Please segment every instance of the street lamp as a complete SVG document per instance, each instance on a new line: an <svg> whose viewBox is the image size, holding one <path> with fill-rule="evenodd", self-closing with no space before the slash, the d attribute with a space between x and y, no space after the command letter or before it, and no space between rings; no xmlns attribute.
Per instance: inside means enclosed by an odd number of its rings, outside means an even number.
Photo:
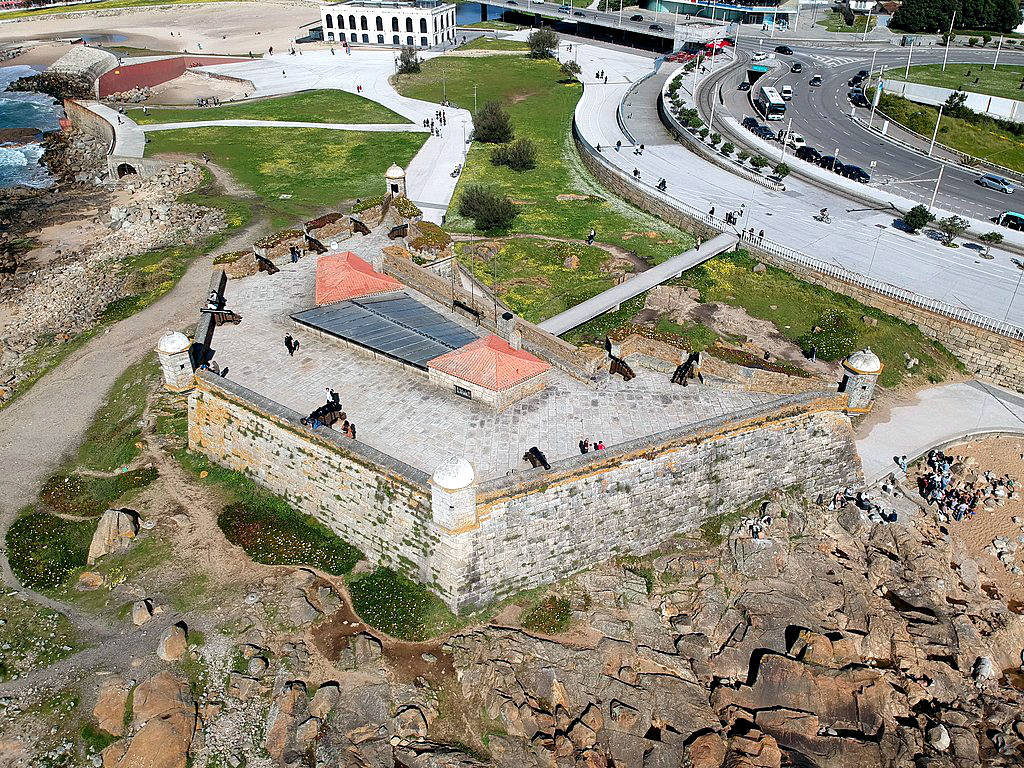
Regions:
<svg viewBox="0 0 1024 768"><path fill-rule="evenodd" d="M870 277L872 271L873 265L883 231L887 229L887 226L882 224L875 224L879 231L869 265L867 276Z"/></svg>

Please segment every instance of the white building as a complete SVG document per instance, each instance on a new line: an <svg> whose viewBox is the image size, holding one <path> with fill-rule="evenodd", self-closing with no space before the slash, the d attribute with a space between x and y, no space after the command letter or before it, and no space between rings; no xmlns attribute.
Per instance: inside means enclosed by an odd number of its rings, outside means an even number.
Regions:
<svg viewBox="0 0 1024 768"><path fill-rule="evenodd" d="M325 42L347 42L351 44L371 44L389 46L411 46L426 48L454 43L456 31L456 5L437 0L350 0L321 6L321 18Z"/></svg>

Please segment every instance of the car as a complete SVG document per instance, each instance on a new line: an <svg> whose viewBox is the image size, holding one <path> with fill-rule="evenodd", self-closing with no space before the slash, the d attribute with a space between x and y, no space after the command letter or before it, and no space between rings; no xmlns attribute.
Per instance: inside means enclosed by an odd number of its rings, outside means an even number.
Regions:
<svg viewBox="0 0 1024 768"><path fill-rule="evenodd" d="M572 11L572 7L568 5L563 5L558 8L559 12L563 13L568 14Z"/></svg>
<svg viewBox="0 0 1024 768"><path fill-rule="evenodd" d="M759 62L764 61L768 59L768 54L760 51L752 53L751 60L755 62Z"/></svg>
<svg viewBox="0 0 1024 768"><path fill-rule="evenodd" d="M806 145L796 150L795 154L798 158L811 163L817 163L821 158L820 153L812 147Z"/></svg>
<svg viewBox="0 0 1024 768"><path fill-rule="evenodd" d="M752 131L757 136L763 139L773 141L777 139L776 133L771 128L762 125Z"/></svg>
<svg viewBox="0 0 1024 768"><path fill-rule="evenodd" d="M586 13L582 11L575 11L572 16L579 17L585 17Z"/></svg>
<svg viewBox="0 0 1024 768"><path fill-rule="evenodd" d="M857 75L863 79L868 77L869 73L869 71L864 69L862 69L858 71Z"/></svg>
<svg viewBox="0 0 1024 768"><path fill-rule="evenodd" d="M859 108L868 108L871 104L862 92L860 93L852 94L850 97L850 101L853 106Z"/></svg>
<svg viewBox="0 0 1024 768"><path fill-rule="evenodd" d="M870 176L868 173L858 166L852 165L845 165L840 173L844 176L860 183L867 184L870 180Z"/></svg>
<svg viewBox="0 0 1024 768"><path fill-rule="evenodd" d="M752 85L747 81L742 81L738 86L738 91L749 91Z"/></svg>
<svg viewBox="0 0 1024 768"><path fill-rule="evenodd" d="M793 89L791 85L786 84L781 87L780 92L781 97L784 101L788 101L792 100L793 96Z"/></svg>
<svg viewBox="0 0 1024 768"><path fill-rule="evenodd" d="M799 149L806 146L806 141L801 135L791 130L785 130L779 132L778 141L794 149Z"/></svg>
<svg viewBox="0 0 1024 768"><path fill-rule="evenodd" d="M757 119L751 116L747 116L742 119L741 125L745 128L752 131L753 130L760 126L760 124Z"/></svg>
<svg viewBox="0 0 1024 768"><path fill-rule="evenodd" d="M791 73L799 73L803 71L803 66L801 62L794 62L791 66Z"/></svg>
<svg viewBox="0 0 1024 768"><path fill-rule="evenodd" d="M645 19L643 15L639 14L635 14L630 17L630 21L637 22L643 22Z"/></svg>
<svg viewBox="0 0 1024 768"><path fill-rule="evenodd" d="M1016 185L1009 180L996 174L986 173L977 179L976 183L982 186L1000 191L1007 194L1011 194L1016 190Z"/></svg>
<svg viewBox="0 0 1024 768"><path fill-rule="evenodd" d="M842 173L845 166L837 157L829 155L820 157L818 161L818 165L825 169L830 170L836 173Z"/></svg>
<svg viewBox="0 0 1024 768"><path fill-rule="evenodd" d="M822 79L821 75L815 75L809 80L809 85L813 87L822 86Z"/></svg>
<svg viewBox="0 0 1024 768"><path fill-rule="evenodd" d="M848 86L853 87L857 87L863 82L863 78L858 75L851 78L848 82Z"/></svg>
<svg viewBox="0 0 1024 768"><path fill-rule="evenodd" d="M663 32L664 31L664 27L659 24L654 23L656 24L653 24L649 25L649 29L653 31Z"/></svg>
<svg viewBox="0 0 1024 768"><path fill-rule="evenodd" d="M780 45L775 48L775 51L780 54L787 55L793 55L794 53L793 49L786 45Z"/></svg>

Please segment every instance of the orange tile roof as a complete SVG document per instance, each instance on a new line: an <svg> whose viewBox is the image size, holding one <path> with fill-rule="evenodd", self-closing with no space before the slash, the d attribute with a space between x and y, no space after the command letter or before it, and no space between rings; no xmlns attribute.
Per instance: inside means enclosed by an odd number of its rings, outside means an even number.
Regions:
<svg viewBox="0 0 1024 768"><path fill-rule="evenodd" d="M317 306L378 294L401 290L403 285L397 280L374 270L372 266L352 252L320 256L317 261L316 272L315 302Z"/></svg>
<svg viewBox="0 0 1024 768"><path fill-rule="evenodd" d="M506 389L549 370L551 365L526 351L513 349L506 341L492 334L451 352L428 361L427 366L455 377L495 391Z"/></svg>

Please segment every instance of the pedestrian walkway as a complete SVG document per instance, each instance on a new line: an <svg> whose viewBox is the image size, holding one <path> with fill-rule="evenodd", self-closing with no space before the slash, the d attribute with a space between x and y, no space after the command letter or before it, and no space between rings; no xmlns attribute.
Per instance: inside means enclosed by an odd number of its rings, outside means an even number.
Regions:
<svg viewBox="0 0 1024 768"><path fill-rule="evenodd" d="M143 157L145 146L145 135L135 122L106 105L94 102L80 102L80 104L109 123L113 130L115 137L108 153L115 156L139 158Z"/></svg>
<svg viewBox="0 0 1024 768"><path fill-rule="evenodd" d="M238 119L222 119L218 120L178 122L142 125L138 127L145 133L180 129L223 126L230 127L312 128L351 131L392 132L428 132L429 129L419 125L404 123L377 124L357 123L349 124L262 120Z"/></svg>
<svg viewBox="0 0 1024 768"><path fill-rule="evenodd" d="M975 380L932 387L918 391L913 402L892 407L887 420L874 424L856 443L867 482L873 483L898 468L892 457L906 455L911 461L934 447L974 435L997 432L1024 433L1024 397L1008 390Z"/></svg>
<svg viewBox="0 0 1024 768"><path fill-rule="evenodd" d="M719 254L734 249L739 239L735 235L723 233L691 250L684 252L625 281L539 324L540 328L555 335L560 335L606 312L617 309L620 304L646 291Z"/></svg>

